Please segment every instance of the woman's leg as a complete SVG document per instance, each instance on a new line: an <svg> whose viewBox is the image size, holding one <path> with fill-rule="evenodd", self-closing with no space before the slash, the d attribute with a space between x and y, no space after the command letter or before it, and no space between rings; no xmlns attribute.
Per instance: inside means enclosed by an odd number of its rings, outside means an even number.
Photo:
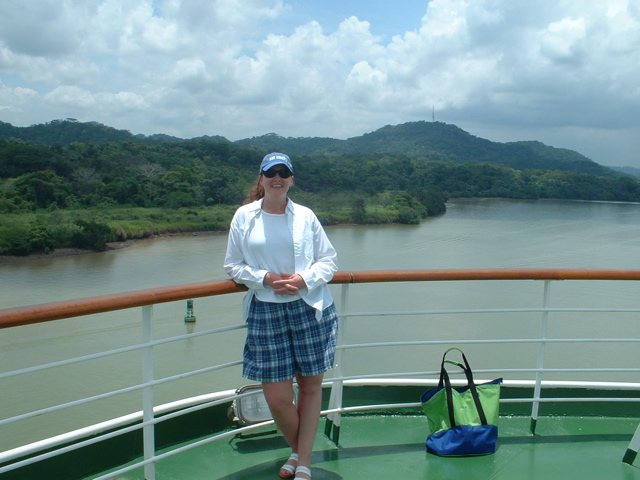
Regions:
<svg viewBox="0 0 640 480"><path fill-rule="evenodd" d="M291 447L293 452L299 455L297 465L310 466L313 446L319 422L322 398L322 386L323 374L312 376L297 375L298 389L298 402L297 409L293 402L293 394L292 381L263 383L263 390L276 424Z"/></svg>
<svg viewBox="0 0 640 480"><path fill-rule="evenodd" d="M264 394L270 409L273 418L277 426L292 449L292 453L298 453L298 440L299 418L297 409L293 402L294 398L293 389L293 380L279 382L264 382L262 385ZM294 477L281 469L280 476L285 478ZM293 467L297 467L298 462L292 462L288 461Z"/></svg>
<svg viewBox="0 0 640 480"><path fill-rule="evenodd" d="M297 444L298 449L297 452L299 456L298 465L310 467L311 463L311 455L315 438L317 432L320 416L322 397L322 388L323 374L311 376L296 375L299 389L298 396L298 414L299 422ZM302 476L299 472L297 476Z"/></svg>

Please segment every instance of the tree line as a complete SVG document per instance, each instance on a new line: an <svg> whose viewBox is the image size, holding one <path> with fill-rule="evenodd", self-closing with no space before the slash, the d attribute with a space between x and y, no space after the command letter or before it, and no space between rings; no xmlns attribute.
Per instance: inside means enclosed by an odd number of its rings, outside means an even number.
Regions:
<svg viewBox="0 0 640 480"><path fill-rule="evenodd" d="M235 208L242 203L250 187L257 177L260 160L266 151L256 147L206 139L153 144L130 141L45 146L14 139L0 139L0 213L4 220L0 229L0 254L24 254L37 250L45 251L66 246L101 249L107 242L168 231L199 230L225 230ZM640 202L640 183L628 176L602 176L566 171L520 170L489 163L459 163L411 158L404 155L373 154L354 155L298 155L293 158L296 172L291 198L314 209L323 223L417 223L426 216L444 214L446 200L451 197L496 197L526 199L546 198ZM126 221L147 225L143 227L121 227Z"/></svg>

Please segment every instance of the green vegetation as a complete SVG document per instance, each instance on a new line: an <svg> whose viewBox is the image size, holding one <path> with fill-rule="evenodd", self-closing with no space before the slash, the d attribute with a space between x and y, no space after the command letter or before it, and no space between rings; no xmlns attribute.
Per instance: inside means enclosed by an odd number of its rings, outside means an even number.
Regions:
<svg viewBox="0 0 640 480"><path fill-rule="evenodd" d="M448 197L552 198L589 200L640 201L640 183L632 177L604 168L573 152L550 148L538 143L498 144L470 136L453 125L419 123L387 128L349 141L326 139L286 139L273 135L236 142L209 137L187 141L161 136L139 138L95 123L84 124L70 120L20 130L0 121L0 254L21 255L67 247L103 250L108 242L148 237L157 234L196 231L224 231L257 176L257 167L265 152L278 150L293 154L297 177L291 195L295 201L313 208L324 225L348 223L364 224L391 223L417 224L426 216L444 214ZM383 152L391 147L411 154ZM53 138L66 140L52 145ZM477 157L473 157L470 148L476 148ZM74 138L91 139L86 141L70 141Z"/></svg>
<svg viewBox="0 0 640 480"><path fill-rule="evenodd" d="M56 248L76 248L100 251L105 249L108 242L147 238L158 234L203 231L226 231L235 206L222 206L172 209L110 206L112 207L93 207L78 209L55 209L47 211L38 210L34 212L12 213L3 213L0 228L0 252L10 255L26 255L32 252L49 252Z"/></svg>

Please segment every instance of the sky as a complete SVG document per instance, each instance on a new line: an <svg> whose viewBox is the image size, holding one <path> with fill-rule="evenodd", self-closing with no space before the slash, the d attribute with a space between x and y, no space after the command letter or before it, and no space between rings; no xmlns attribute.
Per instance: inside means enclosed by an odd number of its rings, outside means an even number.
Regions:
<svg viewBox="0 0 640 480"><path fill-rule="evenodd" d="M327 137L344 139L369 133L384 126L416 121L439 121L455 125L476 136L499 142L536 140L555 147L573 149L603 165L640 167L640 0L113 0L0 0L0 120L21 127L70 117L82 122L94 121L137 134L166 134L184 138L218 134L232 141L275 132L284 137Z"/></svg>

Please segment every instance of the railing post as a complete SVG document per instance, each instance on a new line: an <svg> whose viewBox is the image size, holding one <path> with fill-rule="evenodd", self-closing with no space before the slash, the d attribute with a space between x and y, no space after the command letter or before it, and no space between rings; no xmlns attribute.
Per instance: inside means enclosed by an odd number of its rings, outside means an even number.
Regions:
<svg viewBox="0 0 640 480"><path fill-rule="evenodd" d="M152 384L154 377L154 362L153 347L151 344L153 340L153 305L142 306L142 341L147 345L142 351L142 371L143 383L147 384L143 390L143 420L145 423L154 421L154 393ZM145 460L149 460L155 457L155 424L151 423L143 427L143 452ZM144 476L145 480L155 480L155 463L151 462L144 465Z"/></svg>
<svg viewBox="0 0 640 480"><path fill-rule="evenodd" d="M623 462L628 464L632 466L636 458L640 449L640 423L635 432L623 457Z"/></svg>
<svg viewBox="0 0 640 480"><path fill-rule="evenodd" d="M530 429L531 433L534 434L536 429L540 403L538 399L540 398L541 394L542 381L545 355L546 342L548 333L548 320L549 314L548 310L550 303L550 294L551 280L545 280L544 286L543 305L544 311L542 316L542 320L537 362L537 368L532 409Z"/></svg>
<svg viewBox="0 0 640 480"><path fill-rule="evenodd" d="M328 408L329 410L341 408L342 406L344 369L344 350L346 329L349 291L349 284L343 284L341 291L341 299L340 310L338 314L339 324L334 365L334 376L338 379L333 381L331 391ZM340 412L336 412L327 414L325 426L325 435L330 438L338 446L339 440L341 416ZM333 428L333 437L331 435Z"/></svg>

